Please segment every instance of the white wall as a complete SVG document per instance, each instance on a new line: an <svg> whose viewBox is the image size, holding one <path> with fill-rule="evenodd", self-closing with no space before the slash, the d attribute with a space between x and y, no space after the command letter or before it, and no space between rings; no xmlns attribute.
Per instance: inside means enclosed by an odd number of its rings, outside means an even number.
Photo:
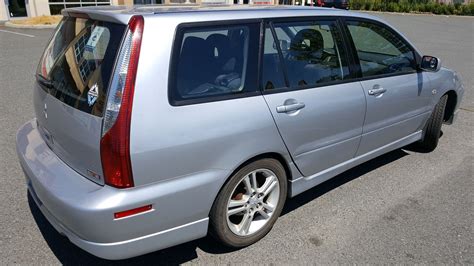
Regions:
<svg viewBox="0 0 474 266"><path fill-rule="evenodd" d="M50 15L48 0L30 0L28 4L26 5L28 17L32 17L44 15ZM5 21L9 19L8 14L8 9L6 5L5 4L5 0L0 0L0 21Z"/></svg>
<svg viewBox="0 0 474 266"><path fill-rule="evenodd" d="M8 20L7 9L7 7L5 5L5 1L1 0L0 1L0 21L4 21Z"/></svg>
<svg viewBox="0 0 474 266"><path fill-rule="evenodd" d="M50 15L48 0L30 0L29 2L28 9L28 13L30 17L32 17L44 15Z"/></svg>

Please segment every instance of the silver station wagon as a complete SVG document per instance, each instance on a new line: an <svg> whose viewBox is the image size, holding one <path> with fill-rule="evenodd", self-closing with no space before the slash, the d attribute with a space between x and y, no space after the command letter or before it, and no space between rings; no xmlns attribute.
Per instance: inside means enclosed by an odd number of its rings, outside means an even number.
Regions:
<svg viewBox="0 0 474 266"><path fill-rule="evenodd" d="M234 248L250 245L267 235L279 216L287 197L292 197L370 159L412 143L425 152L436 149L442 123L452 124L464 90L457 73L442 67L438 58L421 54L401 33L376 17L345 11L322 8L280 7L194 7L149 6L143 7L67 8L39 63L34 90L35 118L21 127L17 134L17 153L25 173L29 194L50 223L73 243L90 253L106 259L123 259L147 253L210 235L221 243Z"/></svg>

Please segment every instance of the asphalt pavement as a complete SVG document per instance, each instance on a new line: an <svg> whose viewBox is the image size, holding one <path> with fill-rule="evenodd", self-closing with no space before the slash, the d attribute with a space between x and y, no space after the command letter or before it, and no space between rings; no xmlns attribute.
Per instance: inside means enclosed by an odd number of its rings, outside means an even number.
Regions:
<svg viewBox="0 0 474 266"><path fill-rule="evenodd" d="M440 57L444 65L458 71L464 82L466 91L458 119L453 126L444 126L439 148L431 153L419 153L404 149L394 151L346 172L321 185L287 201L284 211L271 232L261 241L249 247L238 250L229 250L218 245L209 237L118 263L131 264L188 263L211 264L347 264L411 264L415 263L432 264L474 264L474 181L473 176L474 154L474 57L474 18L419 15L401 15L375 14L382 17L399 29L425 54ZM113 262L99 259L77 248L53 229L28 197L23 174L18 162L15 150L15 132L25 122L34 117L32 105L32 86L37 63L52 30L29 30L0 27L0 253L0 264L109 264Z"/></svg>

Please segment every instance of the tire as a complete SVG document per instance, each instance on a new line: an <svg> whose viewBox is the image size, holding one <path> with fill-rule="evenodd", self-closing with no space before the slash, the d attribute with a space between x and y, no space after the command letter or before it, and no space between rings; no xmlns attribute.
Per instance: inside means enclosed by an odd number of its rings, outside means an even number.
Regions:
<svg viewBox="0 0 474 266"><path fill-rule="evenodd" d="M281 213L287 196L287 179L285 170L281 164L276 159L262 159L253 162L243 167L234 174L223 187L217 197L210 212L210 225L209 232L212 237L227 246L234 248L241 248L252 244L263 238L271 229ZM257 186L254 185L252 180L256 180ZM231 203L236 207L229 207ZM269 217L265 218L264 213ZM253 178L253 173L255 173L255 178ZM274 175L275 179L270 176ZM252 192L256 192L255 196Z"/></svg>
<svg viewBox="0 0 474 266"><path fill-rule="evenodd" d="M439 139L442 125L444 117L445 109L448 97L447 95L444 95L436 105L430 117L425 126L424 130L424 136L423 140L417 143L416 147L424 152L430 152L436 149Z"/></svg>

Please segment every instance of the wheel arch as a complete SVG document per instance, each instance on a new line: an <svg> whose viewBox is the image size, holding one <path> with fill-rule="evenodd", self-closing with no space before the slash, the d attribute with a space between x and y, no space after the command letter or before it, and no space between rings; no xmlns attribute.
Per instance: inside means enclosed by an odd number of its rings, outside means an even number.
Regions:
<svg viewBox="0 0 474 266"><path fill-rule="evenodd" d="M449 90L442 96L447 95L448 97L447 102L443 119L444 122L449 121L452 116L453 116L457 103L457 99L458 97L455 91L453 90Z"/></svg>
<svg viewBox="0 0 474 266"><path fill-rule="evenodd" d="M227 176L225 180L222 184L218 192L214 197L214 200L212 205L213 207L215 203L218 196L221 192L224 187L229 181L234 174L247 165L253 162L263 159L274 159L278 161L283 167L284 168L287 179L288 184L289 186L289 180L291 180L292 176L292 175L289 164L282 154L275 152L265 152L267 153L262 153L254 156L248 159L243 162L237 167ZM288 188L287 193L287 198L290 190ZM212 209L212 206L209 211L209 213Z"/></svg>
<svg viewBox="0 0 474 266"><path fill-rule="evenodd" d="M234 174L247 165L253 162L263 159L274 159L278 161L283 167L285 169L285 173L288 181L292 179L292 173L290 169L290 167L287 161L282 154L281 154L277 152L265 152L251 157L239 164L239 166L234 169L229 176L227 176L225 181L222 185L220 191L219 189L219 194L222 188L229 180Z"/></svg>
<svg viewBox="0 0 474 266"><path fill-rule="evenodd" d="M243 162L240 166L235 169L231 176L243 167L248 164L261 159L274 159L278 161L282 165L285 170L285 173L287 177L287 181L292 179L292 174L288 163L286 159L280 153L274 152L266 152L268 153L263 153L255 156Z"/></svg>

